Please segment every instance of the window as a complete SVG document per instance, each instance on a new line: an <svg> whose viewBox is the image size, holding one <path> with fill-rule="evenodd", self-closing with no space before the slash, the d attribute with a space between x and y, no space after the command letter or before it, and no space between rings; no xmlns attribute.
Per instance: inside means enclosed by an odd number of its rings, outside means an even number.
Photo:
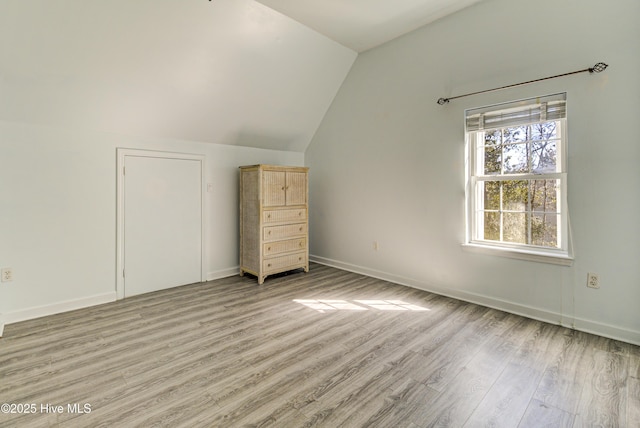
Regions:
<svg viewBox="0 0 640 428"><path fill-rule="evenodd" d="M567 204L566 135L566 108L565 93L466 111L466 130L468 165L467 208L467 244L492 249L540 258L552 258L569 259Z"/></svg>

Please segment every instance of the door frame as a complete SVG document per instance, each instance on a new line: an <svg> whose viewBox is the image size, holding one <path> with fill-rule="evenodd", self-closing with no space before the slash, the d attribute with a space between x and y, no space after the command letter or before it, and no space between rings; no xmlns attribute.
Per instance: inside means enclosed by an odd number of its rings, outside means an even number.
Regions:
<svg viewBox="0 0 640 428"><path fill-rule="evenodd" d="M205 219L205 156L198 154L135 149L123 148L116 148L117 156L117 191L116 248L116 294L118 300L123 299L125 295L124 266L124 228L125 220L124 215L125 171L124 169L126 157L141 157L154 158L184 160L194 160L200 162L200 176L201 186L200 199L201 213L200 217L201 223L200 227L201 231L201 264L200 281L204 281L206 276L204 263L206 259L205 256L205 228L206 224Z"/></svg>

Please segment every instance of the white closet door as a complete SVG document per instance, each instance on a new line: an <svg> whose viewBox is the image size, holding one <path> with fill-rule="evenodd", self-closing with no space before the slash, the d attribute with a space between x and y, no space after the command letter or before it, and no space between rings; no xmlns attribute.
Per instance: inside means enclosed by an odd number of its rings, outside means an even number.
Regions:
<svg viewBox="0 0 640 428"><path fill-rule="evenodd" d="M202 164L199 160L136 156L125 156L124 161L124 264L124 296L130 296L202 281Z"/></svg>

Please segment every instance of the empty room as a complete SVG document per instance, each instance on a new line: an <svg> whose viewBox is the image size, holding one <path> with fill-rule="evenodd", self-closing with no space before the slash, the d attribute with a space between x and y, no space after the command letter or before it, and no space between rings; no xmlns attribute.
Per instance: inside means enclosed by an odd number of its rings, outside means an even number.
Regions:
<svg viewBox="0 0 640 428"><path fill-rule="evenodd" d="M0 427L446 427L640 427L640 187L640 140L630 130L640 115L640 2L636 0L305 0L1 0L0 11Z"/></svg>

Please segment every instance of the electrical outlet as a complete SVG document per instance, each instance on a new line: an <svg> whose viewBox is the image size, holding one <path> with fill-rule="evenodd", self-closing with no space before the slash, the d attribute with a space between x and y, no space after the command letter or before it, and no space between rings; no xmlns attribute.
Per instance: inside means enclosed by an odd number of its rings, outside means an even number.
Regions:
<svg viewBox="0 0 640 428"><path fill-rule="evenodd" d="M596 289L600 288L599 275L595 273L588 273L587 280L587 287Z"/></svg>
<svg viewBox="0 0 640 428"><path fill-rule="evenodd" d="M13 280L13 273L12 268L2 268L0 272L0 278L1 282L8 282Z"/></svg>

